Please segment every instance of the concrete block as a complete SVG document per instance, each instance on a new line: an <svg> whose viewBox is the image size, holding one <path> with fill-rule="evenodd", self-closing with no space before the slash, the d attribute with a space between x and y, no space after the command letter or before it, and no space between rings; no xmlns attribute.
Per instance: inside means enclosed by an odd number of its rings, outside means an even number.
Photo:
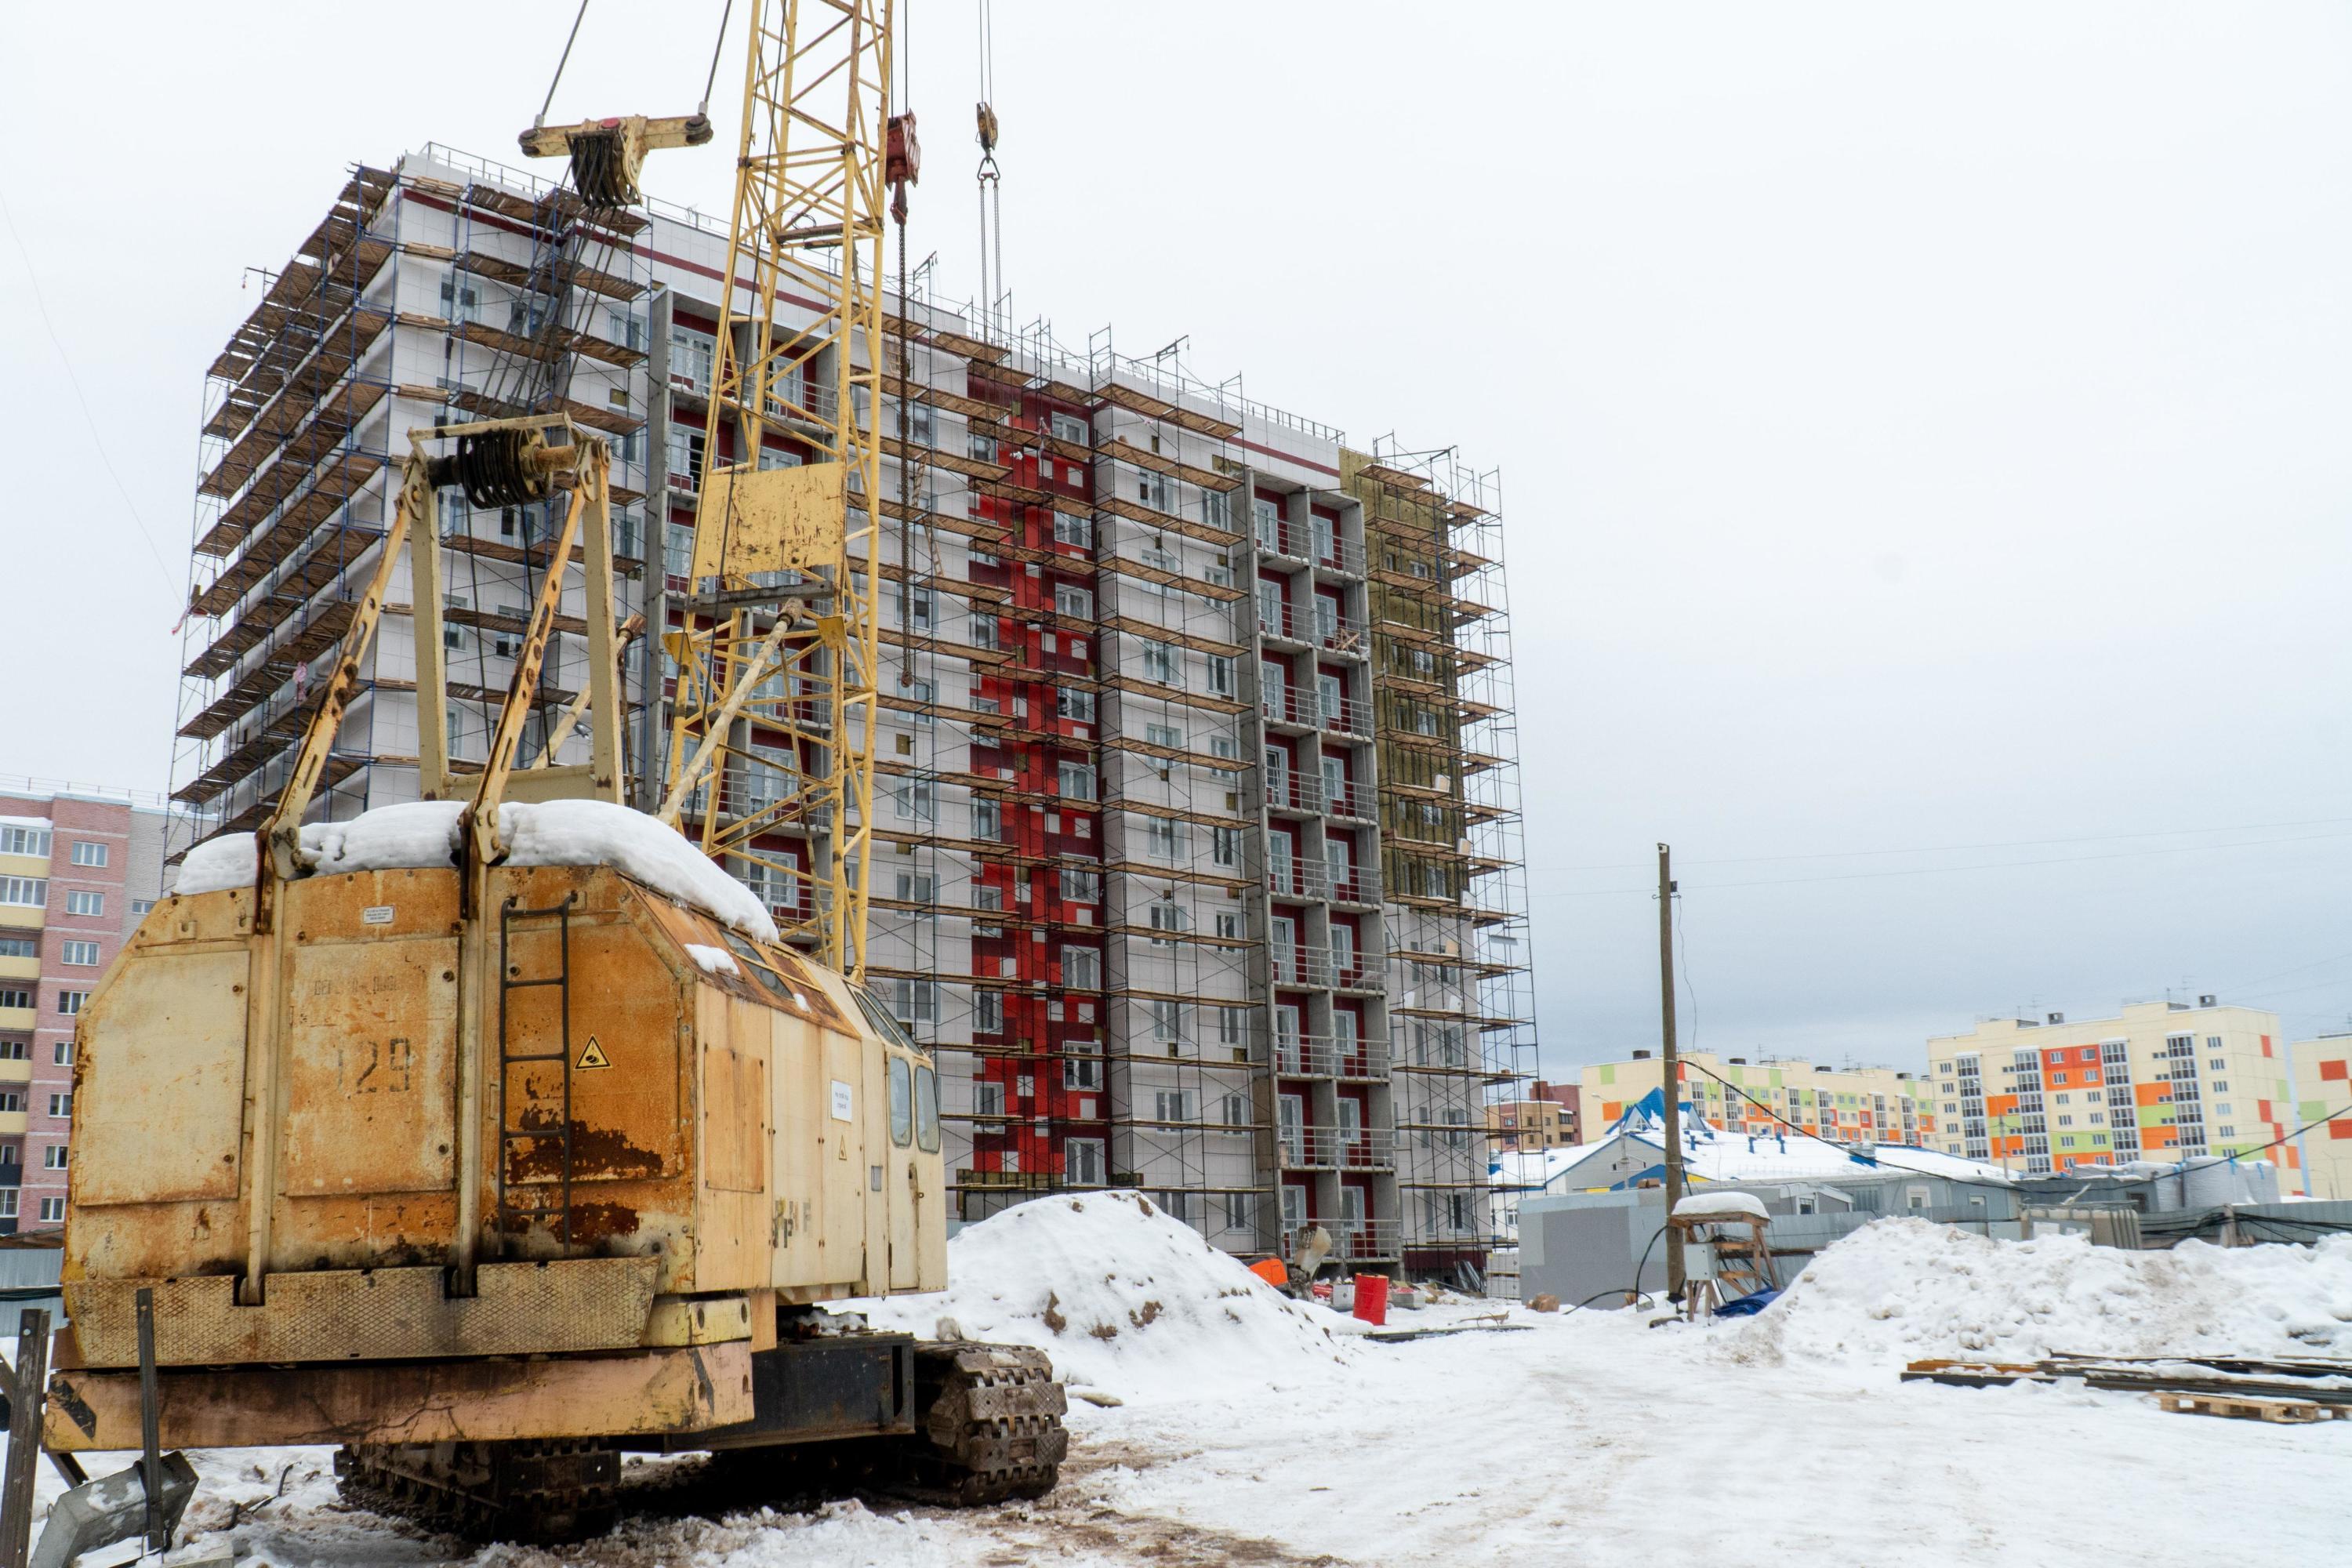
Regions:
<svg viewBox="0 0 2352 1568"><path fill-rule="evenodd" d="M47 1522L30 1557L30 1568L67 1568L77 1556L108 1544L139 1536L145 1531L145 1491L139 1466L69 1489L50 1508ZM175 1452L163 1457L163 1510L166 1522L175 1527L195 1489L196 1475L184 1456Z"/></svg>

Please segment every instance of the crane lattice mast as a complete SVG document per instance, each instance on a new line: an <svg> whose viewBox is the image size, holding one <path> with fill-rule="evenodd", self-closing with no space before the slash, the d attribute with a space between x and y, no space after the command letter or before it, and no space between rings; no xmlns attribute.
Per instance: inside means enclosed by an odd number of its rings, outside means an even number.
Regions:
<svg viewBox="0 0 2352 1568"><path fill-rule="evenodd" d="M664 816L768 884L783 935L855 978L864 971L876 722L878 714L879 433L884 355L881 298L892 54L892 0L751 0L742 129L705 446L686 631L669 639L678 668ZM816 450L812 462L762 469L770 429L791 432ZM777 321L779 297L815 310L798 327ZM734 464L717 466L723 430L737 432ZM776 842L787 826L805 835L794 845Z"/></svg>

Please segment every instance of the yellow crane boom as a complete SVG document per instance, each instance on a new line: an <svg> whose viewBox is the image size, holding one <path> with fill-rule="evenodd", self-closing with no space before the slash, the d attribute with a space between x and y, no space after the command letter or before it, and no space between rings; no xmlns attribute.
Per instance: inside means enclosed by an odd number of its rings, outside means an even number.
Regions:
<svg viewBox="0 0 2352 1568"><path fill-rule="evenodd" d="M876 722L878 712L879 423L884 357L881 298L892 56L892 0L751 0L741 134L693 555L686 632L668 640L679 668L663 818L680 826L708 851L766 871L783 935L855 979L864 971ZM770 429L790 431L816 452L813 462L763 468ZM818 302L804 325L779 323L777 300L784 293ZM736 433L733 464L718 467L723 431Z"/></svg>

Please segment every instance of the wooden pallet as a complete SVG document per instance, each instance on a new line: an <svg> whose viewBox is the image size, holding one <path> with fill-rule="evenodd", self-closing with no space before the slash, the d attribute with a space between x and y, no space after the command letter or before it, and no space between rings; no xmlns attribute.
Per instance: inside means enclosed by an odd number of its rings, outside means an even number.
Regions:
<svg viewBox="0 0 2352 1568"><path fill-rule="evenodd" d="M2172 1413L2205 1415L2279 1424L2311 1424L2347 1415L2345 1410L2295 1400L2165 1393L2157 1395L2163 1408Z"/></svg>

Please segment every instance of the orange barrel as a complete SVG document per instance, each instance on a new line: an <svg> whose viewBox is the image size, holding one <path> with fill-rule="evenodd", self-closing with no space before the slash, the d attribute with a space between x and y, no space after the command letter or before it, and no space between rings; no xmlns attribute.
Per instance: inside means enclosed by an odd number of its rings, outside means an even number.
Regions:
<svg viewBox="0 0 2352 1568"><path fill-rule="evenodd" d="M1360 1275L1355 1278L1353 1316L1375 1326L1385 1325L1390 1281L1386 1276Z"/></svg>

